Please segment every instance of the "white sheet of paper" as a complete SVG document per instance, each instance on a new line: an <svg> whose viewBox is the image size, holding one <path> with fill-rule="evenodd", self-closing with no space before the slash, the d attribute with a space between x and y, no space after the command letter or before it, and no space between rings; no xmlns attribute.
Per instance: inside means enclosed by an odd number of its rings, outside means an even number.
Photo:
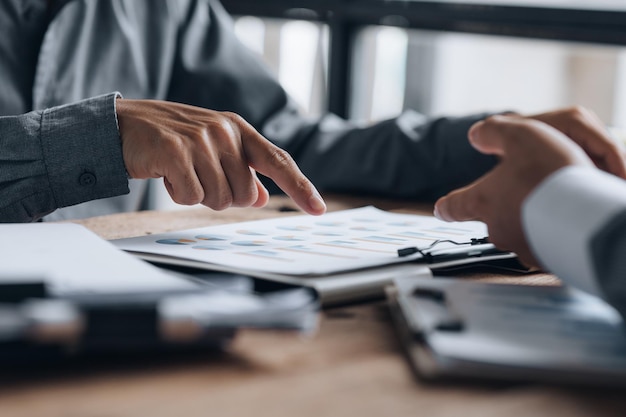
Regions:
<svg viewBox="0 0 626 417"><path fill-rule="evenodd" d="M424 216L386 212L372 207L333 212L317 217L305 215L215 226L112 241L118 248L133 252L153 254L202 262L219 266L226 270L267 272L291 275L323 275L376 266L398 263L407 259L398 257L396 250L410 246L424 247L439 239L448 239L461 242L486 236L486 226L479 222L447 223L430 216ZM443 243L436 248L451 247L455 245Z"/></svg>
<svg viewBox="0 0 626 417"><path fill-rule="evenodd" d="M52 294L59 295L103 293L119 293L170 290L181 290L197 288L197 284L173 276L120 250L82 226L75 224L32 223L34 224L0 224L0 282L46 281Z"/></svg>

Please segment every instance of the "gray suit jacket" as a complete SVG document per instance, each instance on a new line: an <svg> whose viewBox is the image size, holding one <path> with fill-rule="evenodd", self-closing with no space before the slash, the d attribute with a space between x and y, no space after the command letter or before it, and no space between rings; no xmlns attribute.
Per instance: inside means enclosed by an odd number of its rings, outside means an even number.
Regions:
<svg viewBox="0 0 626 417"><path fill-rule="evenodd" d="M593 267L598 284L609 303L615 307L621 313L622 317L626 318L626 258L624 254L626 251L626 210L618 214L592 237L590 244L591 258L593 263Z"/></svg>
<svg viewBox="0 0 626 417"><path fill-rule="evenodd" d="M41 110L117 91L127 98L164 99L239 113L271 140L291 153L305 174L323 191L364 194L411 199L433 199L478 177L494 164L494 158L479 154L467 143L467 130L483 114L460 118L429 118L409 110L395 119L363 128L330 114L315 120L307 120L300 115L284 91L258 58L236 40L229 16L216 0L68 0L48 24L41 10L30 11L28 24L24 24L28 10L20 0L8 0L0 4L0 27L4 27L0 43L0 73L7 74L0 101L0 123L0 151L15 149L9 161L0 162L0 221L32 221L60 207L127 192L126 180L120 181L125 172L120 160L119 139L112 129L114 117L110 96L69 106L58 119L56 110ZM136 208L140 199L139 189L132 202L117 199L108 207L101 200L85 209L77 207L67 216L83 216ZM92 173L95 179L86 192L84 172ZM56 160L46 149L46 143L55 145ZM27 38L19 27L33 26ZM56 186L51 171L64 180ZM86 153L94 154L89 162L79 157Z"/></svg>
<svg viewBox="0 0 626 417"><path fill-rule="evenodd" d="M529 194L522 207L522 218L525 235L535 256L545 268L556 274L563 282L606 300L626 317L626 237L626 181L593 167L585 166L567 166L549 176Z"/></svg>

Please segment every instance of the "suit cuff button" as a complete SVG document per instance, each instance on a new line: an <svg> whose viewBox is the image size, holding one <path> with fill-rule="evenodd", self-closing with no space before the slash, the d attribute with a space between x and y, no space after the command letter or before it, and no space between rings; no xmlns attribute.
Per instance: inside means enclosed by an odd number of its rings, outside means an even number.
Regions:
<svg viewBox="0 0 626 417"><path fill-rule="evenodd" d="M85 172L80 175L79 180L79 184L83 186L89 187L95 185L97 180L96 181L96 177L93 173L89 172Z"/></svg>

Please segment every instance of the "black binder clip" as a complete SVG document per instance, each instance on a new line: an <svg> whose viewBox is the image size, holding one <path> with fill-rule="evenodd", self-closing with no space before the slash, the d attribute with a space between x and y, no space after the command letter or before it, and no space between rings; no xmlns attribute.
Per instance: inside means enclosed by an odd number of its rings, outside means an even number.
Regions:
<svg viewBox="0 0 626 417"><path fill-rule="evenodd" d="M466 245L473 246L490 243L487 236L482 238L473 238L469 241L463 242L459 242L452 240L446 239L442 239L436 240L426 247L422 248L414 247L409 247L396 250L399 257L404 257L409 256L413 254L418 253L428 262L432 262L434 256L432 252L435 247L443 243L448 243L459 246Z"/></svg>

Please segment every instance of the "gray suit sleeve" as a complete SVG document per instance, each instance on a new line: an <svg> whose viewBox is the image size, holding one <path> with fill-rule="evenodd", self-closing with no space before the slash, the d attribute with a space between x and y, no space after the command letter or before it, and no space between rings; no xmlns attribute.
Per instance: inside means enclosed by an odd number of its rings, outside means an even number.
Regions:
<svg viewBox="0 0 626 417"><path fill-rule="evenodd" d="M115 110L116 93L112 93L72 104L16 116L0 117L0 143L2 151L0 174L0 222L26 222L35 221L58 208L96 199L128 193L128 182L123 160Z"/></svg>
<svg viewBox="0 0 626 417"><path fill-rule="evenodd" d="M607 301L619 311L622 316L626 318L626 211L623 211L618 214L592 237L590 244L593 266L598 284Z"/></svg>
<svg viewBox="0 0 626 417"><path fill-rule="evenodd" d="M366 127L357 126L330 114L315 120L304 120L285 92L259 59L237 40L229 16L217 1L195 1L187 14L187 20L182 22L177 43L179 47L173 65L169 99L212 109L232 111L241 115L272 141L290 153L303 171L321 191L374 195L397 198L432 200L480 176L495 164L495 157L480 154L468 144L467 132L472 123L487 116L483 114L460 118L431 118L409 111L397 118ZM270 184L270 191L278 190Z"/></svg>

